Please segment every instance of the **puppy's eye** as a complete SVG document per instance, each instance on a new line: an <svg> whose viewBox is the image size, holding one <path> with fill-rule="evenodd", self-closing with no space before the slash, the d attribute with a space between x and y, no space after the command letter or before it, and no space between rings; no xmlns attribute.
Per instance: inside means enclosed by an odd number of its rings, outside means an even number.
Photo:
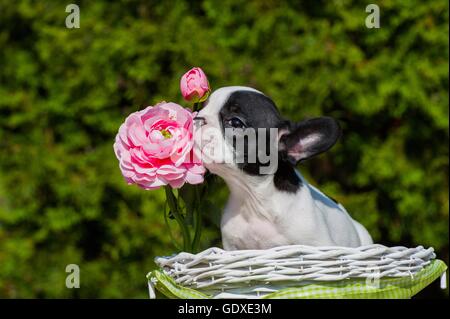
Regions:
<svg viewBox="0 0 450 319"><path fill-rule="evenodd" d="M228 125L234 128L245 128L246 126L239 118L235 117L234 117L226 121L227 125Z"/></svg>
<svg viewBox="0 0 450 319"><path fill-rule="evenodd" d="M193 119L194 121L195 128L196 127L200 127L206 124L206 122L205 118L201 117L198 117L198 116Z"/></svg>

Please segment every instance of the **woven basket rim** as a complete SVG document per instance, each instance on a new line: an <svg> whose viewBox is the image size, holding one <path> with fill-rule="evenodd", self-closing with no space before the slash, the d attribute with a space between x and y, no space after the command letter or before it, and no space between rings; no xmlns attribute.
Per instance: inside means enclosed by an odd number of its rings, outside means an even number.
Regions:
<svg viewBox="0 0 450 319"><path fill-rule="evenodd" d="M408 247L400 245L392 246L386 246L382 244L371 244L356 247L336 246L322 246L300 245L288 245L278 246L266 249L253 249L231 250L227 250L217 247L210 247L197 253L184 252L184 251L173 253L172 255L160 256L155 256L155 261L163 259L169 259L177 256L190 257L198 257L210 253L232 255L236 255L252 253L259 253L263 254L272 251L278 251L288 249L295 249L317 251L333 251L337 250L345 252L356 252L365 251L369 249L377 248L384 249L388 251L392 251L396 250L400 251L413 250L429 251L431 253L435 251L433 247L424 248L421 244L415 247Z"/></svg>
<svg viewBox="0 0 450 319"><path fill-rule="evenodd" d="M252 282L256 284L264 283L320 281L336 281L349 278L379 278L412 276L426 267L436 256L432 247L426 248L419 246L412 248L401 246L388 247L380 244L372 244L358 247L322 246L292 245L275 247L264 250L243 250L227 251L216 247L212 247L196 254L181 252L168 257L155 257L155 263L178 284L195 288L218 287L235 284Z"/></svg>
<svg viewBox="0 0 450 319"><path fill-rule="evenodd" d="M156 257L155 262L163 273L173 279L175 284L214 296L247 296L251 298L291 287L303 287L313 284L336 283L345 285L346 280L353 279L369 281L380 279L405 280L413 280L415 276L429 265L437 258L432 247L426 248L420 245L416 247L394 246L390 247L380 244L372 244L358 247L290 245L257 250L239 250L229 251L216 247L211 247L195 254L184 252L176 253L170 256Z"/></svg>

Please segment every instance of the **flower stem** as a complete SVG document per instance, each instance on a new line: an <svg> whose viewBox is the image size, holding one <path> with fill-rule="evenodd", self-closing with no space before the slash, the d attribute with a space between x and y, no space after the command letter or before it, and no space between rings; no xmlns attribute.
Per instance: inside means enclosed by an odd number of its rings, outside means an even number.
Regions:
<svg viewBox="0 0 450 319"><path fill-rule="evenodd" d="M194 103L193 107L193 111L195 112L198 111L200 103L199 102L195 102L197 103Z"/></svg>
<svg viewBox="0 0 450 319"><path fill-rule="evenodd" d="M181 250L181 249L178 245L175 239L175 238L172 233L169 222L168 217L167 204L167 200L164 206L164 219L166 226L167 227L169 236L174 246L177 251Z"/></svg>
<svg viewBox="0 0 450 319"><path fill-rule="evenodd" d="M194 206L195 228L194 238L192 244L192 248L193 252L196 252L198 247L197 248L200 238L201 231L202 227L202 224L200 206L200 199L198 187L195 187L195 204Z"/></svg>
<svg viewBox="0 0 450 319"><path fill-rule="evenodd" d="M165 187L165 191L166 197L170 210L171 211L181 230L183 238L183 250L189 252L191 252L191 243L190 234L188 229L184 221L178 206L177 203L175 195L174 195L171 187L167 185Z"/></svg>

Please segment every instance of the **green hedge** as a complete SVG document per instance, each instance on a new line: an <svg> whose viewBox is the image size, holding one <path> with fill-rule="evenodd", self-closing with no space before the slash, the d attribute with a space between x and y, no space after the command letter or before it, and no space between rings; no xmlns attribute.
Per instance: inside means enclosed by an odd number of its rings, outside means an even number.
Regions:
<svg viewBox="0 0 450 319"><path fill-rule="evenodd" d="M179 77L191 66L202 66L214 88L227 85L246 85L258 88L273 98L285 116L295 120L325 114L339 119L344 131L342 139L330 152L304 164L300 169L311 182L344 204L354 217L365 225L377 241L388 245L433 246L448 264L448 141L448 1L380 1L381 29L365 28L366 1L280 1L261 0L204 1L194 5L189 1L78 1L81 12L81 29L65 29L67 1L0 1L0 297L147 297L145 274L154 267L153 256L173 253L174 249L163 225L163 191L144 191L123 182L112 147L116 132L127 114L164 99L184 104L179 93ZM217 221L227 193L222 182L210 197L211 209L206 212L206 229L202 242L202 248L221 244ZM73 262L81 268L81 289L67 289L65 267Z"/></svg>

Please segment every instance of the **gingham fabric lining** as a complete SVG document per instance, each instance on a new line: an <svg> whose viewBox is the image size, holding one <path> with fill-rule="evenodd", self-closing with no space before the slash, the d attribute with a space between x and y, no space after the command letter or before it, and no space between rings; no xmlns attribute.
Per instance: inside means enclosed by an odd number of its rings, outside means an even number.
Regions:
<svg viewBox="0 0 450 319"><path fill-rule="evenodd" d="M285 288L272 293L267 294L260 297L267 299L369 299L405 299L410 298L427 286L436 279L446 272L447 267L443 261L439 260L433 260L427 267L415 275L406 277L382 278L377 281L367 281L363 279L349 279L332 282L324 282L306 285L292 288ZM204 299L222 297L218 295L214 296L186 287L176 284L174 280L159 270L155 270L146 275L149 282L150 294L154 287L168 298L193 299ZM227 296L226 293L221 296Z"/></svg>

